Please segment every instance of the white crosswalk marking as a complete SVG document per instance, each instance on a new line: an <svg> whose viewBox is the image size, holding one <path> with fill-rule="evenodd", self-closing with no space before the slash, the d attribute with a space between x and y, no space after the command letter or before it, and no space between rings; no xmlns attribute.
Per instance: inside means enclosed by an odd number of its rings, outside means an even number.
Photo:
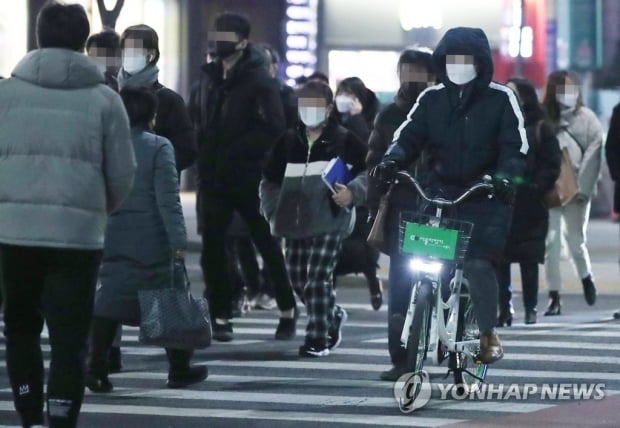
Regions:
<svg viewBox="0 0 620 428"><path fill-rule="evenodd" d="M211 348L195 353L195 363L208 365L210 372L207 381L186 389L172 390L164 388L167 377L165 354L162 349L144 346L138 343L138 327L123 327L123 352L124 372L109 376L115 387L112 394L103 395L86 392L82 418L115 417L173 418L187 421L187 426L208 426L216 421L232 426L246 424L268 427L278 423L288 426L305 423L322 424L435 427L476 419L482 413L494 415L524 414L552 407L562 403L548 400L441 400L441 392L451 385L452 376L446 377L446 362L441 366L426 365L425 370L431 375L432 399L422 412L409 415L401 413L393 396L393 383L379 381L379 372L390 368L384 314L378 314L369 321L367 315L356 319L354 312L363 309L361 304L343 304L351 310L343 344L328 357L320 359L299 359L296 350L305 333L303 315L298 326L298 340L291 342L273 341L273 335L278 321L276 311L254 311L247 317L234 320L235 339L228 343L214 343ZM620 346L611 339L620 336L617 323L596 322L579 324L549 323L529 327L505 329L500 332L506 355L503 360L490 368L487 379L490 385L517 385L520 392L525 390L524 384L552 383L575 384L605 383L605 396L620 395L620 373L615 369L620 362ZM4 369L0 373L0 414L1 428L17 428L11 392ZM46 367L49 366L50 346L44 333L42 343ZM0 355L4 355L5 341L0 338ZM7 367L3 358L0 367Z"/></svg>

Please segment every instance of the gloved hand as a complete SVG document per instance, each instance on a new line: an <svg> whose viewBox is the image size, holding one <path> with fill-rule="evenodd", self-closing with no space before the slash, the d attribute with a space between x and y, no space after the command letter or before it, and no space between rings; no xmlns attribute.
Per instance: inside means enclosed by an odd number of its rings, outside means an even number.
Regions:
<svg viewBox="0 0 620 428"><path fill-rule="evenodd" d="M504 178L504 179L495 180L493 184L495 191L495 196L499 201L504 203L510 205L514 204L516 195L516 190L514 184L508 179Z"/></svg>
<svg viewBox="0 0 620 428"><path fill-rule="evenodd" d="M388 160L387 161L383 161L378 164L373 168L371 170L369 174L370 176L379 180L383 182L392 182L394 179L399 168L395 161Z"/></svg>

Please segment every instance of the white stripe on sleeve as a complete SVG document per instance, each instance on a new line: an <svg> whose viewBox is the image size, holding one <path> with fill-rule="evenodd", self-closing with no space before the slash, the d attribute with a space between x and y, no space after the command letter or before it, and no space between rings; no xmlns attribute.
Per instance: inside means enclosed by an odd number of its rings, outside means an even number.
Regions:
<svg viewBox="0 0 620 428"><path fill-rule="evenodd" d="M489 86L490 88L502 91L507 94L511 105L514 112L518 120L518 129L521 139L522 144L520 150L521 153L525 154L529 151L529 146L524 125L524 119L517 99L515 94L513 90L504 85L499 84L492 81Z"/></svg>

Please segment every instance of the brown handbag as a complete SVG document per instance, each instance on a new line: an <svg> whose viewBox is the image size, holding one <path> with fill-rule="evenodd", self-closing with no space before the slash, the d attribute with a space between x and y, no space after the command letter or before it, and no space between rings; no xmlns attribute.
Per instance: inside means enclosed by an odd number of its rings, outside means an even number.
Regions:
<svg viewBox="0 0 620 428"><path fill-rule="evenodd" d="M578 187L577 180L570 158L567 147L562 150L561 168L559 176L551 190L546 193L543 199L544 205L548 208L552 208L564 206L571 202L578 192Z"/></svg>
<svg viewBox="0 0 620 428"><path fill-rule="evenodd" d="M389 200L394 184L391 184L387 192L381 196L377 213L371 229L367 239L368 244L385 254L389 253L388 252L385 236L385 232L387 216L389 208Z"/></svg>

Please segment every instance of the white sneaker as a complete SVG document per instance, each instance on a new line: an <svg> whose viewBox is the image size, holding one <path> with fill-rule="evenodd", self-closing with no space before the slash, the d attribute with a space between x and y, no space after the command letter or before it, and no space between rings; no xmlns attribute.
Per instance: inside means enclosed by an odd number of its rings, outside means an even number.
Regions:
<svg viewBox="0 0 620 428"><path fill-rule="evenodd" d="M262 293L256 298L255 309L271 310L275 309L277 306L276 300L268 295L264 293Z"/></svg>

